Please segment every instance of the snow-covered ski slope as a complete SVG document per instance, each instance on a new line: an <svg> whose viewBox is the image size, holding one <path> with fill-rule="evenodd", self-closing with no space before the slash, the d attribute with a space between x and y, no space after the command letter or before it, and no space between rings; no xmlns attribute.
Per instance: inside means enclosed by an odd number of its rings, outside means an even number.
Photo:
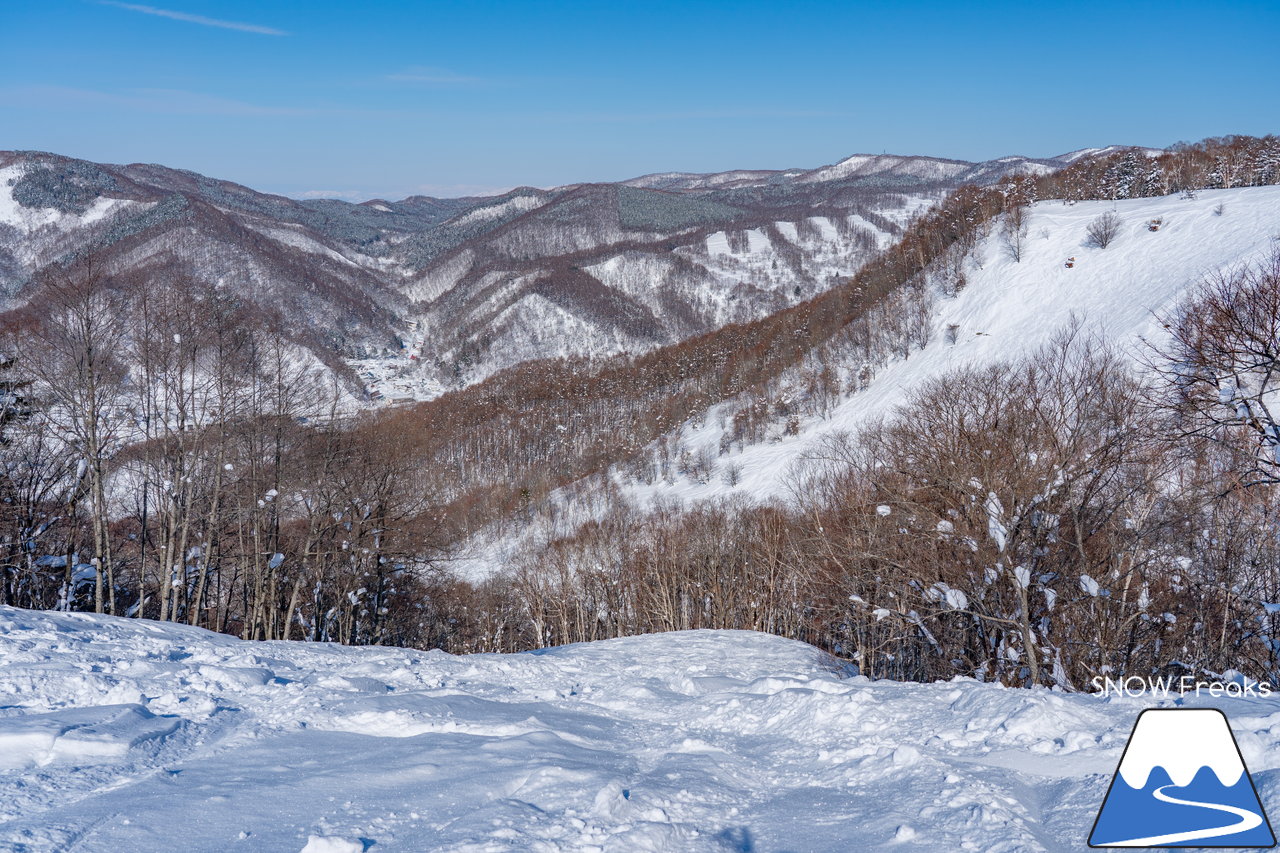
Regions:
<svg viewBox="0 0 1280 853"><path fill-rule="evenodd" d="M346 851L758 851L1078 851L1086 838L1138 711L1154 702L1001 688L968 680L922 685L843 677L820 652L802 643L749 632L705 631L654 635L511 655L451 656L443 653L296 643L250 643L183 626L96 616L42 613L0 607L0 845L1 850L156 853ZM1189 700L1227 712L1264 804L1280 807L1280 700L1209 698Z"/></svg>
<svg viewBox="0 0 1280 853"><path fill-rule="evenodd" d="M925 348L880 369L870 387L846 399L827 419L805 423L799 434L748 447L721 458L719 464L740 466L740 477L733 487L717 476L704 483L683 480L646 485L617 479L625 494L642 504L659 497L696 501L737 493L752 500L785 497L786 475L796 461L819 446L823 437L839 431L853 432L873 419L887 415L924 381L961 366L985 364L1034 352L1075 319L1102 338L1139 355L1139 339L1160 335L1159 317L1207 273L1263 258L1280 246L1280 186L1203 191L1194 198L1166 197L1067 204L1044 200L1031 208L1021 261L1013 261L997 228L981 243L966 266L966 286L955 297L939 296L934 303L932 340ZM706 447L716 456L723 429L715 411L700 422L684 426L684 442L691 449ZM1122 222L1116 240L1104 249L1085 246L1089 223L1110 211ZM956 325L956 344L948 344L946 329ZM1149 230L1149 222L1162 220L1158 231Z"/></svg>

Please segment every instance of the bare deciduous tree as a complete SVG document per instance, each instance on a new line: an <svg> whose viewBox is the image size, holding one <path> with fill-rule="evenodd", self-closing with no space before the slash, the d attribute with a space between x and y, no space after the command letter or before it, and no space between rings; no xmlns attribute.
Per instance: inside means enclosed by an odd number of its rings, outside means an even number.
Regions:
<svg viewBox="0 0 1280 853"><path fill-rule="evenodd" d="M123 404L127 371L119 356L125 351L126 331L122 299L104 271L89 257L65 267L54 268L43 282L40 292L46 309L25 326L18 346L34 355L25 364L41 390L48 395L53 418L67 430L67 442L78 463L76 478L82 486L69 502L70 514L87 497L90 519L95 611L115 613L116 586L106 482L109 460L119 448L127 417ZM72 570L73 555L68 553L68 574Z"/></svg>
<svg viewBox="0 0 1280 853"><path fill-rule="evenodd" d="M1086 230L1086 244L1093 247L1105 249L1118 237L1121 222L1116 213L1110 211L1102 214L1090 222Z"/></svg>
<svg viewBox="0 0 1280 853"><path fill-rule="evenodd" d="M1170 343L1157 351L1171 388L1167 405L1176 418L1175 429L1182 438L1201 437L1236 449L1247 435L1249 448L1238 461L1239 485L1280 484L1280 250L1264 262L1211 276L1180 306L1166 324L1172 334Z"/></svg>
<svg viewBox="0 0 1280 853"><path fill-rule="evenodd" d="M1000 225L1001 243L1008 257L1015 262L1020 262L1024 256L1029 229L1030 207L1035 198L1034 182L1026 176L1019 176L1003 184L1005 208Z"/></svg>

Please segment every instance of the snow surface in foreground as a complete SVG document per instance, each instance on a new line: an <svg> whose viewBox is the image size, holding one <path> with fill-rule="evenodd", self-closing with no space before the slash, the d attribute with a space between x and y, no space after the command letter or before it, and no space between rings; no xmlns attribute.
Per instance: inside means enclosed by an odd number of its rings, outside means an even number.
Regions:
<svg viewBox="0 0 1280 853"><path fill-rule="evenodd" d="M247 643L182 625L0 609L0 849L20 851L473 851L786 851L914 850L1081 851L1134 718L1148 702L1001 688L969 681L920 685L841 678L823 654L805 644L751 632L703 631L654 635L511 655L450 656L445 653L293 643ZM1265 805L1280 799L1280 700L1222 699Z"/></svg>

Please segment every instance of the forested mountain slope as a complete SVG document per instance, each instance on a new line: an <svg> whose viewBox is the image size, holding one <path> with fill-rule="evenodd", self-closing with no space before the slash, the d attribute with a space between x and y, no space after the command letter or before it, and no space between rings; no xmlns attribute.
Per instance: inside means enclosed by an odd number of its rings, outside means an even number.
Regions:
<svg viewBox="0 0 1280 853"><path fill-rule="evenodd" d="M1195 195L1066 203L1054 199L1035 203L1025 211L1025 233L1017 261L1006 235L996 227L972 249L962 265L964 284L958 291L941 270L932 271L933 295L929 302L927 345L872 371L874 375L823 414L801 419L797 428L782 421L760 442L744 442L734 436L729 416L717 409L680 428L682 451L716 458L716 476L704 479L673 472L671 479L645 485L620 474L616 480L628 495L646 501L670 496L688 501L735 493L758 501L785 498L789 466L819 451L825 438L838 431L854 431L887 414L930 379L958 368L971 368L1032 353L1061 330L1077 324L1083 333L1115 345L1136 362L1151 356L1143 340L1162 340L1162 324L1180 299L1208 275L1266 260L1280 238L1280 186L1201 191ZM1117 234L1105 249L1089 243L1089 224L1109 214L1117 218ZM856 384L861 365L845 365L841 385ZM726 485L728 469L736 471L732 485Z"/></svg>
<svg viewBox="0 0 1280 853"><path fill-rule="evenodd" d="M438 454L447 471L461 470L462 459L486 459L469 467L464 491L504 493L509 487L537 498L552 483L565 484L624 459L629 472L617 480L681 479L674 470L695 468L699 480L714 475L714 463L732 447L761 443L771 431L791 434L816 413L824 417L834 405L862 389L889 360L905 357L937 337L934 297L954 293L974 272L975 246L991 235L1004 209L1024 209L1037 194L1078 199L1159 195L1180 187L1267 183L1271 140L1261 140L1251 161L1230 149L1191 147L1171 155L1133 149L1102 152L1099 160L1082 153L1067 172L1014 182L985 192L971 188L954 194L940 207L918 217L900 241L838 287L758 321L735 325L633 358L595 364L561 359L503 373L490 382L392 419L398 428L422 443L421 452ZM1036 264L1058 265L1085 236L1064 224L1053 244L1022 221L1018 240ZM689 415L701 421L712 405L725 402L716 414L718 442L682 441ZM534 473L528 467L535 458L549 460ZM1050 251L1069 252L1049 262ZM553 431L532 427L551 423Z"/></svg>
<svg viewBox="0 0 1280 853"><path fill-rule="evenodd" d="M120 348L87 377L73 368L103 351L66 321L94 315L98 291L43 318L34 308L8 317L14 410L7 426L13 560L4 565L5 600L39 606L87 606L186 621L244 635L505 650L670 628L745 627L806 639L894 677L922 678L962 671L1016 683L1073 683L1124 656L1139 661L1166 642L1190 642L1185 659L1221 668L1229 644L1249 648L1250 666L1263 670L1274 652L1247 609L1280 599L1263 572L1240 576L1216 623L1182 619L1188 607L1214 606L1222 586L1198 569L1190 597L1184 564L1233 576L1241 554L1269 555L1269 543L1218 545L1187 536L1213 514L1246 540L1272 505L1240 492L1251 445L1273 436L1246 405L1217 431L1208 410L1178 415L1198 427L1171 436L1164 391L1135 372L1133 357L1113 355L1204 274L1224 269L1228 309L1235 291L1266 297L1267 273L1236 267L1264 253L1276 229L1277 139L1228 137L1162 153L1132 149L1080 156L1064 170L960 188L912 220L850 278L778 312L637 353L524 361L426 402L325 419L317 396L269 357L271 336L245 335L227 300L157 294L138 329L113 310ZM625 231L617 203L636 187L576 186L486 233L510 250L521 217L545 224L562 202L615 205L604 225ZM1080 650L1075 627L1102 629L1130 639ZM1193 398L1223 407L1249 385L1239 381ZM1191 342L1197 313L1176 305L1177 326ZM1207 364L1176 387L1194 388L1217 369ZM1120 582L1114 606L1089 602ZM1081 324L1069 342L1055 335L1074 318ZM965 476L923 472L954 464ZM1045 634L1031 620L1064 626Z"/></svg>
<svg viewBox="0 0 1280 853"><path fill-rule="evenodd" d="M599 477L568 484L504 523L479 531L467 570L530 614L522 626L543 642L695 626L752 627L820 642L887 676L916 678L958 674L1071 688L1100 673L1156 667L1176 647L1178 670L1276 672L1277 516L1280 319L1280 146L1271 138L1212 140L1163 155L1124 151L1041 178L956 193L838 291L799 310L689 342L663 388L685 416ZM561 420L578 426L560 441L572 444L593 416ZM499 625L522 621L488 611Z"/></svg>
<svg viewBox="0 0 1280 853"><path fill-rule="evenodd" d="M610 469L607 485L592 489L638 506L738 499L756 503L790 500L807 460L824 458L834 438L858 431L889 415L925 384L952 371L1025 357L1068 328L1114 346L1135 364L1152 356L1147 340L1161 341L1166 314L1207 275L1266 260L1280 238L1280 188L1267 186L1115 201L1041 201L1027 208L1016 254L1005 229L990 226L957 264L936 264L928 270L917 298L910 303L916 338L875 352L863 347L844 350L843 357L783 371L760 392L733 396L667 431L636 460ZM547 528L499 526L503 533L481 535L458 570L479 578L505 567L513 556L529 548L529 540L564 534L599 512L599 502L583 501L576 486L544 518ZM1089 225L1106 214L1117 218L1117 234L1105 249L1090 244Z"/></svg>
<svg viewBox="0 0 1280 853"><path fill-rule="evenodd" d="M443 199L420 197L355 204L334 200L295 201L189 172L155 165L107 166L39 152L0 152L0 293L11 307L21 303L60 263L89 255L117 283L175 277L231 293L306 350L355 396L372 395L372 402L430 397L532 358L636 353L736 322L758 318L827 290L894 239L913 214L965 180L991 181L1012 172L1046 172L1060 164L1014 157L977 165L924 158L858 157L824 169L773 174L753 183L708 176L651 189L645 181L579 185L546 190L520 188L496 197Z"/></svg>

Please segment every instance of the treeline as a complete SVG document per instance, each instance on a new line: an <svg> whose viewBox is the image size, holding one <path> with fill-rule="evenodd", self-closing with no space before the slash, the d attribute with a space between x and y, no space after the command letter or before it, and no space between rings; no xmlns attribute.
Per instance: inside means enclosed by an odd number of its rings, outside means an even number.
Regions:
<svg viewBox="0 0 1280 853"><path fill-rule="evenodd" d="M428 476L407 459L398 443L355 432L339 418L344 391L319 377L332 376L272 318L226 292L212 291L182 277L113 279L88 260L49 273L27 309L4 316L3 442L0 455L0 603L176 620L250 638L422 643L429 562L445 541Z"/></svg>
<svg viewBox="0 0 1280 853"><path fill-rule="evenodd" d="M1269 135L1264 137L1234 136L1207 139L1197 143L1179 143L1153 157L1140 149L1121 151L1106 157L1084 159L1063 170L1040 178L1037 182L1038 197L1069 200L1118 199L1158 196L1202 190L1271 185L1280 183L1280 137Z"/></svg>
<svg viewBox="0 0 1280 853"><path fill-rule="evenodd" d="M1272 263L1205 286L1171 318L1175 341L1151 359L1161 370L1143 377L1103 345L1072 328L1025 360L951 372L923 385L891 418L855 436L833 438L795 474L788 506L706 505L641 513L621 503L598 520L521 557L488 591L501 590L515 619L494 636L510 649L698 627L762 630L804 640L851 659L871 676L927 680L963 675L1010 684L1085 689L1096 675L1280 676L1280 427L1265 407L1280 380L1280 321L1239 323L1242 314L1259 321L1280 303L1280 255Z"/></svg>

